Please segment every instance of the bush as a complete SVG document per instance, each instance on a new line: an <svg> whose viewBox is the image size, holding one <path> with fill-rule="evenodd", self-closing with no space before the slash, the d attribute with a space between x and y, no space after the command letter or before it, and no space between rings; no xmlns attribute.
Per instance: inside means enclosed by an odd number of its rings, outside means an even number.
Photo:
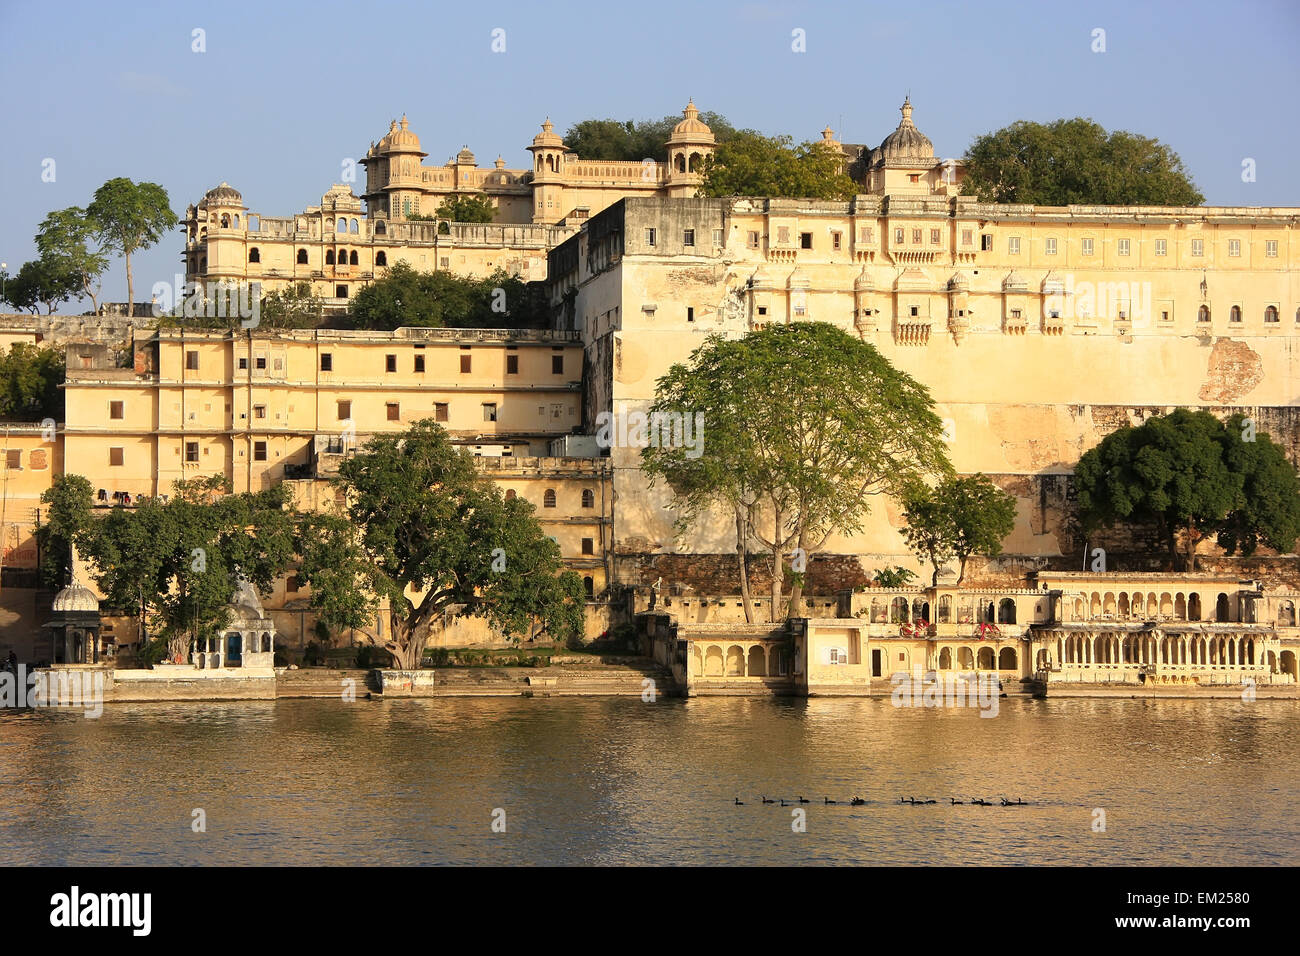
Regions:
<svg viewBox="0 0 1300 956"><path fill-rule="evenodd" d="M316 666L324 663L325 658L322 648L315 640L307 644L303 650L302 659L304 665L309 666Z"/></svg>

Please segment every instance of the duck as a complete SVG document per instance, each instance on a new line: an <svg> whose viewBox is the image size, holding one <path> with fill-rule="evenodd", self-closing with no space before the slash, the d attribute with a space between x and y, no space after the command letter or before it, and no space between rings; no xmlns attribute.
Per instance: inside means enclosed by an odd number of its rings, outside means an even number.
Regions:
<svg viewBox="0 0 1300 956"><path fill-rule="evenodd" d="M797 798L800 804L806 804L811 802L801 796Z"/></svg>
<svg viewBox="0 0 1300 956"><path fill-rule="evenodd" d="M851 805L856 806L864 805L867 802L863 799L855 796L850 801Z"/></svg>
<svg viewBox="0 0 1300 956"><path fill-rule="evenodd" d="M964 805L964 801L958 801L954 798L950 798L950 805Z"/></svg>
<svg viewBox="0 0 1300 956"><path fill-rule="evenodd" d="M824 796L824 805L836 805L839 801L832 800Z"/></svg>
<svg viewBox="0 0 1300 956"><path fill-rule="evenodd" d="M762 804L775 804L777 801L766 798L764 795L762 799Z"/></svg>
<svg viewBox="0 0 1300 956"><path fill-rule="evenodd" d="M735 799L734 797L734 805L739 806L745 805L742 801L741 802L737 796Z"/></svg>
<svg viewBox="0 0 1300 956"><path fill-rule="evenodd" d="M1015 801L1010 801L1004 797L1001 799L1002 806L1021 806L1026 805L1023 800L1019 798Z"/></svg>
<svg viewBox="0 0 1300 956"><path fill-rule="evenodd" d="M781 800L780 798L780 806L784 807L788 806L787 802L782 798Z"/></svg>
<svg viewBox="0 0 1300 956"><path fill-rule="evenodd" d="M971 805L988 806L992 805L989 802L979 798L972 798Z"/></svg>
<svg viewBox="0 0 1300 956"><path fill-rule="evenodd" d="M932 804L936 804L938 802L934 799L930 799L930 800L921 801L925 804L928 805Z"/></svg>

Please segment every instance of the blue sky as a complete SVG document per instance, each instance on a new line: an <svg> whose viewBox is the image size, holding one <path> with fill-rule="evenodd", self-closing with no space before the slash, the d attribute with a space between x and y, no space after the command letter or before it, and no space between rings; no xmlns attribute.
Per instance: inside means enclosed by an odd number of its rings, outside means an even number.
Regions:
<svg viewBox="0 0 1300 956"><path fill-rule="evenodd" d="M1294 96L1300 88L1300 5L1294 1L1233 3L1055 3L671 2L383 3L275 2L0 2L0 62L4 147L0 152L0 256L12 273L35 254L33 235L47 211L88 202L96 187L116 175L162 183L177 214L222 179L238 187L253 213L288 216L313 203L395 118L406 112L432 163L468 144L485 166L501 153L512 168L527 163L526 145L548 114L560 132L584 117L655 118L681 110L688 97L742 126L814 140L829 122L843 141L876 144L896 126L903 95L910 91L917 123L942 156L959 156L975 136L1020 119L1044 121L1077 115L1160 139L1178 152L1212 205L1300 205L1300 133ZM135 258L137 300L177 271L182 243L179 231ZM104 281L104 299L125 300L125 271L118 259ZM1242 182L1242 160L1256 160L1256 182ZM492 30L505 30L505 53L492 53ZM206 53L192 52L194 29L205 30ZM806 53L791 50L795 29L805 31ZM1105 53L1092 52L1096 28L1105 30ZM46 159L55 160L55 182L41 181Z"/></svg>

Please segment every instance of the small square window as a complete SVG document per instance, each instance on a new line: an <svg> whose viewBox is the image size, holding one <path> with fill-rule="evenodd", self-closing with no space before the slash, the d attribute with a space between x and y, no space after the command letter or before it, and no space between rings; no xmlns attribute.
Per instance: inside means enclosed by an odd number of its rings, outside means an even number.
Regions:
<svg viewBox="0 0 1300 956"><path fill-rule="evenodd" d="M594 538L581 538L581 553L584 555L594 555Z"/></svg>
<svg viewBox="0 0 1300 956"><path fill-rule="evenodd" d="M467 374L471 372L472 364L472 356L467 354L462 354L460 357L460 372L463 374Z"/></svg>
<svg viewBox="0 0 1300 956"><path fill-rule="evenodd" d="M400 403L386 403L386 419L390 421L400 421Z"/></svg>
<svg viewBox="0 0 1300 956"><path fill-rule="evenodd" d="M186 370L198 370L199 366L199 353L196 351L186 351Z"/></svg>
<svg viewBox="0 0 1300 956"><path fill-rule="evenodd" d="M120 447L113 447L109 449L109 466L122 466L124 462L124 449Z"/></svg>
<svg viewBox="0 0 1300 956"><path fill-rule="evenodd" d="M723 230L719 229L715 229L713 232L713 245L720 248L723 244Z"/></svg>
<svg viewBox="0 0 1300 956"><path fill-rule="evenodd" d="M17 449L8 449L6 452L6 467L11 470L21 470L21 450Z"/></svg>
<svg viewBox="0 0 1300 956"><path fill-rule="evenodd" d="M645 241L648 246L656 246L656 228L647 228L645 231Z"/></svg>
<svg viewBox="0 0 1300 956"><path fill-rule="evenodd" d="M694 307L687 307L687 315L686 317L688 322L694 322L695 318L694 311Z"/></svg>
<svg viewBox="0 0 1300 956"><path fill-rule="evenodd" d="M1122 256L1126 256L1130 255L1131 243L1130 239L1120 239L1118 242L1118 255Z"/></svg>
<svg viewBox="0 0 1300 956"><path fill-rule="evenodd" d="M842 234L839 232L833 232L831 237L832 239L832 248L837 251L841 249L842 245Z"/></svg>
<svg viewBox="0 0 1300 956"><path fill-rule="evenodd" d="M564 357L562 354L552 355L552 374L564 374Z"/></svg>
<svg viewBox="0 0 1300 956"><path fill-rule="evenodd" d="M919 316L919 306L910 306L910 316L915 317Z"/></svg>
<svg viewBox="0 0 1300 956"><path fill-rule="evenodd" d="M1199 257L1203 256L1204 241L1201 239L1193 239L1191 242L1191 255L1195 257Z"/></svg>
<svg viewBox="0 0 1300 956"><path fill-rule="evenodd" d="M813 249L813 237L811 232L802 232L800 235L800 248L805 249Z"/></svg>
<svg viewBox="0 0 1300 956"><path fill-rule="evenodd" d="M448 403L435 403L434 407L435 415L435 421L440 422L446 422L449 418L449 408Z"/></svg>
<svg viewBox="0 0 1300 956"><path fill-rule="evenodd" d="M253 456L254 461L267 461L267 443L264 441L255 441Z"/></svg>
<svg viewBox="0 0 1300 956"><path fill-rule="evenodd" d="M1020 252L1020 237L1010 237L1008 241L1008 253L1011 255L1018 255Z"/></svg>
<svg viewBox="0 0 1300 956"><path fill-rule="evenodd" d="M286 593L296 593L300 591L301 587L301 583L299 577L296 575L289 575L286 580Z"/></svg>
<svg viewBox="0 0 1300 956"><path fill-rule="evenodd" d="M922 243L922 229L912 229L912 244L919 245Z"/></svg>
<svg viewBox="0 0 1300 956"><path fill-rule="evenodd" d="M332 353L322 353L320 357L320 367L321 371L332 371Z"/></svg>
<svg viewBox="0 0 1300 956"><path fill-rule="evenodd" d="M266 360L265 356L258 356L255 360L255 369L260 370L266 370Z"/></svg>
<svg viewBox="0 0 1300 956"><path fill-rule="evenodd" d="M187 441L185 444L185 461L188 463L197 463L199 460L199 443L195 441Z"/></svg>
<svg viewBox="0 0 1300 956"><path fill-rule="evenodd" d="M759 233L756 231L749 231L747 234L747 246L751 249L759 249Z"/></svg>
<svg viewBox="0 0 1300 956"><path fill-rule="evenodd" d="M483 421L488 422L497 422L497 407L496 403L482 403Z"/></svg>
<svg viewBox="0 0 1300 956"><path fill-rule="evenodd" d="M506 374L518 374L518 355L508 354L506 357Z"/></svg>
<svg viewBox="0 0 1300 956"><path fill-rule="evenodd" d="M1094 253L1094 240L1091 238L1085 238L1081 240L1081 254L1084 256L1092 256Z"/></svg>
<svg viewBox="0 0 1300 956"><path fill-rule="evenodd" d="M1266 243L1265 255L1270 258L1274 258L1278 256L1278 240L1267 240Z"/></svg>
<svg viewBox="0 0 1300 956"><path fill-rule="evenodd" d="M124 405L123 401L110 401L110 419L119 420L124 419Z"/></svg>
<svg viewBox="0 0 1300 956"><path fill-rule="evenodd" d="M895 244L902 245L905 240L905 230L902 228L896 228L894 231L894 240Z"/></svg>
<svg viewBox="0 0 1300 956"><path fill-rule="evenodd" d="M352 418L352 402L349 400L339 400L337 403L337 420L344 421Z"/></svg>
<svg viewBox="0 0 1300 956"><path fill-rule="evenodd" d="M1050 255L1057 255L1057 238L1049 238L1045 240L1045 254Z"/></svg>
<svg viewBox="0 0 1300 956"><path fill-rule="evenodd" d="M1156 239L1154 245L1154 254L1159 257L1163 257L1167 255L1167 240L1163 239Z"/></svg>
<svg viewBox="0 0 1300 956"><path fill-rule="evenodd" d="M687 247L693 247L695 244L695 230L691 229L688 229L683 231L683 245Z"/></svg>
<svg viewBox="0 0 1300 956"><path fill-rule="evenodd" d="M425 373L425 356L422 354L418 354L414 356L414 373Z"/></svg>
<svg viewBox="0 0 1300 956"><path fill-rule="evenodd" d="M973 244L973 230L969 229L964 229L962 232L962 245L967 246Z"/></svg>
<svg viewBox="0 0 1300 956"><path fill-rule="evenodd" d="M941 239L941 229L930 229L930 243L936 245L940 243Z"/></svg>
<svg viewBox="0 0 1300 956"><path fill-rule="evenodd" d="M981 234L981 251L992 251L993 247L993 239L992 235L986 234Z"/></svg>
<svg viewBox="0 0 1300 956"><path fill-rule="evenodd" d="M247 357L240 357L238 360L238 370L247 370L248 366L248 361Z"/></svg>
<svg viewBox="0 0 1300 956"><path fill-rule="evenodd" d="M1241 245L1240 240L1233 239L1228 242L1228 254L1232 257L1239 257L1241 253Z"/></svg>
<svg viewBox="0 0 1300 956"><path fill-rule="evenodd" d="M394 354L388 354L385 358L385 368L387 373L395 373L397 370L397 356Z"/></svg>
<svg viewBox="0 0 1300 956"><path fill-rule="evenodd" d="M254 405L254 417L257 419L266 419L266 406L261 404L257 405Z"/></svg>

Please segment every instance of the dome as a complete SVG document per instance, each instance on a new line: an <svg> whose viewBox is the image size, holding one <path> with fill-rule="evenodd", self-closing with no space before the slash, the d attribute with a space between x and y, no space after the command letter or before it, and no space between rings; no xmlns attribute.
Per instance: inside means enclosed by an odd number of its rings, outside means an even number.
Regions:
<svg viewBox="0 0 1300 956"><path fill-rule="evenodd" d="M683 111L684 119L675 125L666 144L671 145L683 143L715 145L715 139L711 130L703 121L699 120L699 111L691 100Z"/></svg>
<svg viewBox="0 0 1300 956"><path fill-rule="evenodd" d="M390 124L389 132L380 141L377 147L378 151L421 151L420 138L414 133L410 131L406 115L403 114L400 124L395 121Z"/></svg>
<svg viewBox="0 0 1300 956"><path fill-rule="evenodd" d="M865 290L867 291L874 290L874 283L872 278L868 273L865 266L855 281L854 286L855 290Z"/></svg>
<svg viewBox="0 0 1300 956"><path fill-rule="evenodd" d="M74 582L58 592L52 603L52 609L53 613L86 612L98 613L99 609L99 601L90 590L78 584Z"/></svg>
<svg viewBox="0 0 1300 956"><path fill-rule="evenodd" d="M538 147L563 148L564 145L561 137L553 132L554 127L548 117L542 125L542 132L536 135L533 140L530 148Z"/></svg>
<svg viewBox="0 0 1300 956"><path fill-rule="evenodd" d="M457 153L455 162L459 165L476 165L476 160L472 151L466 145Z"/></svg>
<svg viewBox="0 0 1300 956"><path fill-rule="evenodd" d="M210 203L231 205L242 204L242 194L224 181L218 186L208 191L204 198Z"/></svg>
<svg viewBox="0 0 1300 956"><path fill-rule="evenodd" d="M912 106L908 97L901 108L902 119L896 130L884 139L880 146L873 153L873 159L895 160L900 159L934 159L933 143L917 129L912 120Z"/></svg>
<svg viewBox="0 0 1300 956"><path fill-rule="evenodd" d="M245 617L262 618L266 616L256 590L250 582L240 573L237 578L236 587L227 605L234 610L236 617Z"/></svg>

